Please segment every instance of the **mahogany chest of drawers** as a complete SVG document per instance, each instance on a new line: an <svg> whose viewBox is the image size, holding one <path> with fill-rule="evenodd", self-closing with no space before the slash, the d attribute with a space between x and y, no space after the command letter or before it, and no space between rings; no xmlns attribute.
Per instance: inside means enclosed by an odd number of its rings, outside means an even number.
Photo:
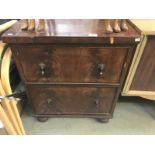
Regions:
<svg viewBox="0 0 155 155"><path fill-rule="evenodd" d="M44 121L51 116L90 117L99 119L103 121L108 121L108 119L112 117L116 102L120 93L125 76L130 64L133 55L140 38L140 35L132 25L128 23L129 30L126 32L107 34L105 34L105 20L46 20L46 30L43 32L29 32L21 31L19 22L13 26L13 27L3 34L2 38L4 42L8 43L11 48L17 67L26 89L29 101L34 110L34 114L40 121ZM113 39L113 43L109 43L111 39Z"/></svg>

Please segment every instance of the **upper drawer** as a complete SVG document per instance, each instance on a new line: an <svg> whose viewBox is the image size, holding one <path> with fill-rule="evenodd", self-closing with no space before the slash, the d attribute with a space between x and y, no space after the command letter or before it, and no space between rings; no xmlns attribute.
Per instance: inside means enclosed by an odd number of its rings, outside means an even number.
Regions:
<svg viewBox="0 0 155 155"><path fill-rule="evenodd" d="M65 83L69 82L78 83L119 83L120 77L124 62L128 49L129 48L120 48L86 47L64 47L54 48L50 46L27 46L19 47L12 48L15 58L17 64L18 62L18 67L21 71L23 80L27 82L59 83L61 82Z"/></svg>

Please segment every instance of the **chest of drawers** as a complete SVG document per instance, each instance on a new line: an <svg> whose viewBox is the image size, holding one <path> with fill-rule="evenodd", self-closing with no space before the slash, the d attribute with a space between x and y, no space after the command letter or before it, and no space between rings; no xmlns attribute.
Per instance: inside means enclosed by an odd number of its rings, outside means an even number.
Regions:
<svg viewBox="0 0 155 155"><path fill-rule="evenodd" d="M4 34L2 38L4 42L9 43L19 72L27 91L28 99L34 110L34 115L41 121L45 121L48 117L53 116L88 117L97 118L103 121L108 121L109 118L112 118L113 112L125 77L140 36L134 27L128 23L129 29L127 32L123 32L116 34L105 34L104 20L46 20L46 29L43 33L35 32L32 33L21 31L19 23L16 24ZM110 43L110 39L114 40L113 44Z"/></svg>

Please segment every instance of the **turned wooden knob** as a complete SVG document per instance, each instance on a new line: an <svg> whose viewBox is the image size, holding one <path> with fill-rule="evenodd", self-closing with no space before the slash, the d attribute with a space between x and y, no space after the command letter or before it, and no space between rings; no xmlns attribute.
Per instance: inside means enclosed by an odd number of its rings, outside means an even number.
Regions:
<svg viewBox="0 0 155 155"><path fill-rule="evenodd" d="M50 97L48 100L47 98L47 103L48 105L52 105L53 101Z"/></svg>
<svg viewBox="0 0 155 155"><path fill-rule="evenodd" d="M101 63L102 64L98 64L98 72L100 76L103 76L105 67L105 64Z"/></svg>
<svg viewBox="0 0 155 155"><path fill-rule="evenodd" d="M39 64L39 65L42 76L43 75L45 74L46 64L42 63Z"/></svg>

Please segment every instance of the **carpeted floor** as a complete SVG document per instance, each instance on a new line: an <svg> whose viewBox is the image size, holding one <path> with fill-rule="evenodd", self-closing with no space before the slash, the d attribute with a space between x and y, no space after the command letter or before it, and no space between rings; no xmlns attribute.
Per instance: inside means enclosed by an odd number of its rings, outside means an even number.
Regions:
<svg viewBox="0 0 155 155"><path fill-rule="evenodd" d="M84 134L88 135L89 134L93 135L102 134L155 134L155 102L136 97L122 97L119 101L116 107L114 114L114 118L109 121L109 123L100 123L95 120L96 119L84 118L51 118L46 122L42 123L37 121L33 116L32 118L32 113L29 107L25 108L24 112L23 113L22 118L24 125L27 134L35 135L58 134L70 134L68 135L75 134Z"/></svg>

